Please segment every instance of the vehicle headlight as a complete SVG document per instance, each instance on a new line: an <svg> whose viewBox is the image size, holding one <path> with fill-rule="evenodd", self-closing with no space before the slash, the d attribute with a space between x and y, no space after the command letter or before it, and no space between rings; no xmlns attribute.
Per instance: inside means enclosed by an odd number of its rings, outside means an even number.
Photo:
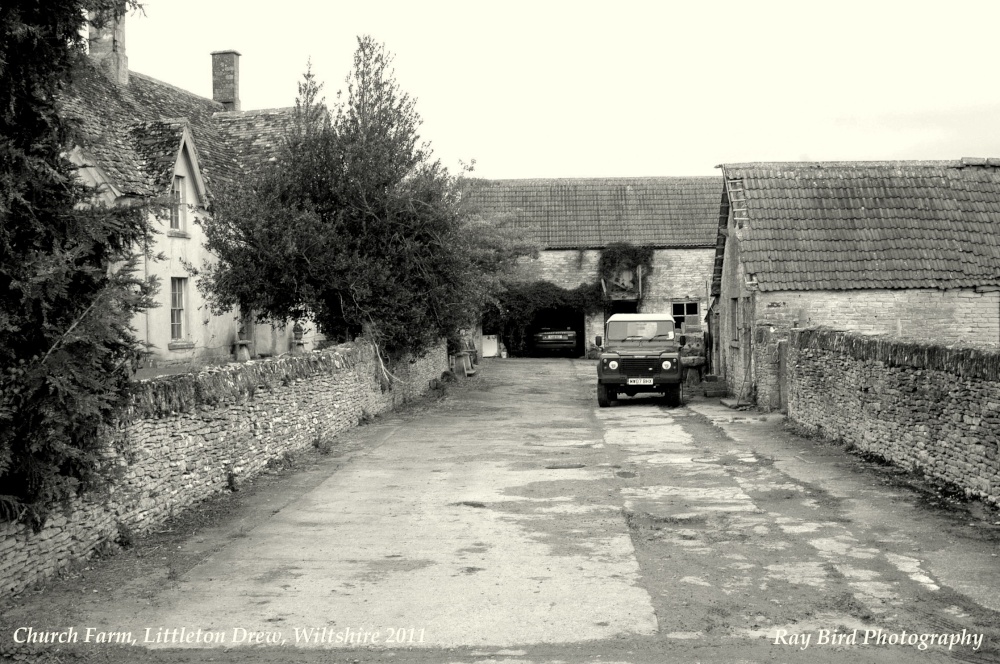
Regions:
<svg viewBox="0 0 1000 664"><path fill-rule="evenodd" d="M616 360L611 360L608 364L608 368L612 370L616 370L618 368L619 364Z"/></svg>
<svg viewBox="0 0 1000 664"><path fill-rule="evenodd" d="M667 360L662 363L662 368L665 370L669 370L672 366L672 365L671 361Z"/></svg>

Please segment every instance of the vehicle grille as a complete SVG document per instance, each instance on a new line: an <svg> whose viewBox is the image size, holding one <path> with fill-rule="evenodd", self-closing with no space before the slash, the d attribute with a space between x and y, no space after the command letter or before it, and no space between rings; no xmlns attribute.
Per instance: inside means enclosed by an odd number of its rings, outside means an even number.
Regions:
<svg viewBox="0 0 1000 664"><path fill-rule="evenodd" d="M658 358L622 358L620 361L620 370L625 376L632 377L652 377L655 373L660 361Z"/></svg>

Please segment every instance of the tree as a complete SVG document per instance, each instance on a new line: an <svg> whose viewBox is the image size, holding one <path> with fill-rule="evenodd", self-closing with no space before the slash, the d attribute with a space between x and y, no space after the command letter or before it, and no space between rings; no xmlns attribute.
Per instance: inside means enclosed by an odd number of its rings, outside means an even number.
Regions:
<svg viewBox="0 0 1000 664"><path fill-rule="evenodd" d="M134 207L99 208L92 204L94 194L76 178L76 168L64 155L72 145L71 127L60 115L57 99L84 56L82 31L88 10L97 22L117 19L136 4L131 0L11 0L0 7L0 517L41 525L52 506L108 479L103 429L114 424L127 401L130 372L141 352L129 324L133 315L151 303L152 285L136 278L134 248L146 246L150 232L145 211Z"/></svg>
<svg viewBox="0 0 1000 664"><path fill-rule="evenodd" d="M424 351L437 339L473 322L483 302L497 286L497 275L509 269L519 253L508 232L481 219L472 222L460 205L461 178L450 175L420 141L415 102L400 89L390 68L392 59L383 46L366 36L359 38L352 71L346 81L346 94L330 112L321 96L321 87L308 69L299 88L292 127L275 162L260 169L215 199L212 220L204 222L208 248L218 260L205 266L200 283L218 311L253 310L261 321L311 318L328 337L342 340L365 334L391 357Z"/></svg>

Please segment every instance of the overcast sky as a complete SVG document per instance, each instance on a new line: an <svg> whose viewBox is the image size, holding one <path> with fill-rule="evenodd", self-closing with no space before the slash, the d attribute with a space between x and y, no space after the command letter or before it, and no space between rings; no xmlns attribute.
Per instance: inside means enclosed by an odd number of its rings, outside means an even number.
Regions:
<svg viewBox="0 0 1000 664"><path fill-rule="evenodd" d="M297 86L309 58L330 102L350 69L357 35L370 34L394 53L396 77L403 90L416 98L423 136L448 168L475 159L477 176L491 178L717 175L716 165L727 162L793 160L943 159L1000 155L1000 86L996 72L1000 2L923 1L667 2L517 1L489 2L341 0L143 0L146 15L128 17L126 43L130 68L206 97L211 97L211 50L235 49L241 53L241 97L243 110L293 105Z"/></svg>

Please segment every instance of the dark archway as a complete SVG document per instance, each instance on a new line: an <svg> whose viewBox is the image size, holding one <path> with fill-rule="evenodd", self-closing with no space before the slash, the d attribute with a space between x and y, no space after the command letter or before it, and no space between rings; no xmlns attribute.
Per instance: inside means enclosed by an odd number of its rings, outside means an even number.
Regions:
<svg viewBox="0 0 1000 664"><path fill-rule="evenodd" d="M542 310L537 312L529 330L529 351L532 356L538 357L559 355L574 357L583 356L585 345L584 311L569 307L561 307Z"/></svg>

